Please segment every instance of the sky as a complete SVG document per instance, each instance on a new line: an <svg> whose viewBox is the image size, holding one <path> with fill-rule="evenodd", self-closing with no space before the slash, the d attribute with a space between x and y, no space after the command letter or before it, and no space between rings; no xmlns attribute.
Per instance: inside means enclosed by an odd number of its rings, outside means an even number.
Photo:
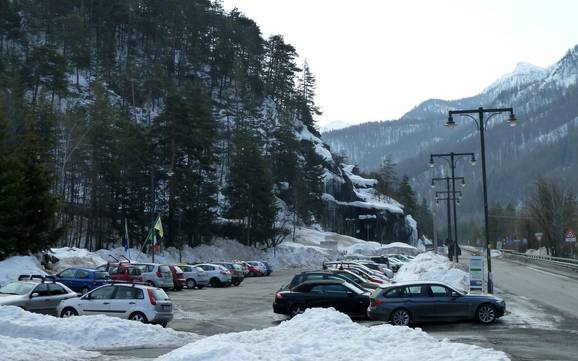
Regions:
<svg viewBox="0 0 578 361"><path fill-rule="evenodd" d="M512 71L519 61L546 67L560 59L568 49L578 44L578 1L566 0L356 0L222 0L223 6L228 10L236 7L259 25L264 37L279 33L298 50L300 65L306 59L317 80L317 103L323 112L318 121L321 126L333 121L343 121L354 124L370 121L396 119L421 102L430 98L456 99L477 94L501 76Z"/></svg>

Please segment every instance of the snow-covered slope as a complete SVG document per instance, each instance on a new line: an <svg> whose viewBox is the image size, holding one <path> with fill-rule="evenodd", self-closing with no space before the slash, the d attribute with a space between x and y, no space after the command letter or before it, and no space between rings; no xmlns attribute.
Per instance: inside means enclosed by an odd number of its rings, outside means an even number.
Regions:
<svg viewBox="0 0 578 361"><path fill-rule="evenodd" d="M548 73L547 69L524 62L518 63L513 71L501 77L481 92L484 96L492 99L499 95L502 91L522 88L528 85L542 80Z"/></svg>
<svg viewBox="0 0 578 361"><path fill-rule="evenodd" d="M323 126L320 127L320 132L322 133L340 129L345 128L351 126L351 124L344 121L332 121Z"/></svg>

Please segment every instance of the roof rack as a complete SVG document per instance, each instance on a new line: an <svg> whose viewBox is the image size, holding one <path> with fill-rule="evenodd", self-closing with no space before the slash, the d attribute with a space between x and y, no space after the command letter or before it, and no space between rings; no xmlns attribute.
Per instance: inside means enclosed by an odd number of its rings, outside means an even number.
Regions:
<svg viewBox="0 0 578 361"><path fill-rule="evenodd" d="M35 279L39 279L43 283L48 280L53 282L54 283L56 282L56 278L55 276L47 275L42 275L36 274L34 275L31 274L27 275L19 275L18 277L18 281L26 280L30 280L31 281Z"/></svg>

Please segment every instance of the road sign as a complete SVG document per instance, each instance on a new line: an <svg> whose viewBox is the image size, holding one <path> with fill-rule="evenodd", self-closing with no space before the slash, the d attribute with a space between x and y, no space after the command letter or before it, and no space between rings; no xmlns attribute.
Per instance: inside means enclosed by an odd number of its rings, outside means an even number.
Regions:
<svg viewBox="0 0 578 361"><path fill-rule="evenodd" d="M573 230L569 230L566 234L565 239L566 242L571 243L576 243L576 235L574 231Z"/></svg>
<svg viewBox="0 0 578 361"><path fill-rule="evenodd" d="M469 261L470 283L470 291L474 290L478 290L482 291L484 282L483 273L483 256L470 256Z"/></svg>
<svg viewBox="0 0 578 361"><path fill-rule="evenodd" d="M543 236L543 233L539 232L541 233L535 233L535 236L538 241L541 241Z"/></svg>

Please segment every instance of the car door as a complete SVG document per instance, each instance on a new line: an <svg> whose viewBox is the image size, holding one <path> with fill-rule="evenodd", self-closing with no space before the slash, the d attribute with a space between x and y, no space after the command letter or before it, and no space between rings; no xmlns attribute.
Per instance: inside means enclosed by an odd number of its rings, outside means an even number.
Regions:
<svg viewBox="0 0 578 361"><path fill-rule="evenodd" d="M47 283L39 283L30 294L30 305L28 310L34 312L46 314L53 312L55 312L51 309L56 307L56 306L50 296L48 285Z"/></svg>
<svg viewBox="0 0 578 361"><path fill-rule="evenodd" d="M109 315L124 318L128 318L130 311L136 307L136 303L134 294L135 288L131 286L112 286L115 288L114 297L110 301L110 306L108 313Z"/></svg>
<svg viewBox="0 0 578 361"><path fill-rule="evenodd" d="M68 292L61 286L55 283L49 283L48 286L51 307L48 313L57 316L57 307L60 302L61 301L68 298Z"/></svg>
<svg viewBox="0 0 578 361"><path fill-rule="evenodd" d="M77 270L74 277L75 277L72 281L76 288L80 290L84 287L88 287L90 290L92 287L91 273L88 271L84 270Z"/></svg>
<svg viewBox="0 0 578 361"><path fill-rule="evenodd" d="M104 286L97 289L88 294L81 299L81 309L82 313L86 315L99 314L109 314L111 301L113 298L115 290L115 286L109 285L111 286Z"/></svg>
<svg viewBox="0 0 578 361"><path fill-rule="evenodd" d="M80 291L80 288L78 288L74 278L76 273L76 269L68 269L61 272L61 273L57 275L58 280L65 285L75 291Z"/></svg>
<svg viewBox="0 0 578 361"><path fill-rule="evenodd" d="M452 296L453 290L442 285L430 285L430 289L434 300L435 316L438 319L450 320L467 319L470 315L468 303L461 302L460 296Z"/></svg>
<svg viewBox="0 0 578 361"><path fill-rule="evenodd" d="M324 286L324 291L326 299L326 307L332 307L341 312L348 314L356 313L356 304L354 303L358 301L353 299L353 295L349 297L349 290L344 286L340 284L329 284Z"/></svg>
<svg viewBox="0 0 578 361"><path fill-rule="evenodd" d="M430 297L429 288L427 285L414 285L412 286L408 286L404 288L405 305L411 313L414 320L431 320L434 314L432 306L433 304L432 297Z"/></svg>

